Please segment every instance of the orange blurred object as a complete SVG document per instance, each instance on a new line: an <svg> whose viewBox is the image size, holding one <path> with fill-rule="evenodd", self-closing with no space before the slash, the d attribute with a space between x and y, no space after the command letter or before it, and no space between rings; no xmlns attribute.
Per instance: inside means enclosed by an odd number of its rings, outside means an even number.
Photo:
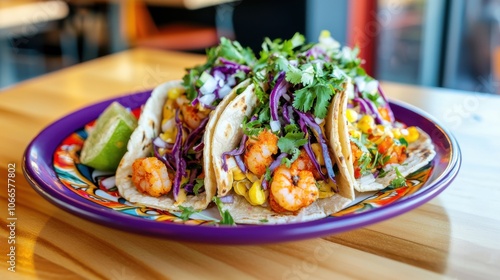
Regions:
<svg viewBox="0 0 500 280"><path fill-rule="evenodd" d="M364 61L363 66L368 74L374 76L376 48L376 40L381 28L377 20L377 0L349 0L348 35L348 42L349 46L358 46L360 49L360 56Z"/></svg>
<svg viewBox="0 0 500 280"><path fill-rule="evenodd" d="M144 2L140 0L129 0L122 3L123 7L122 11L121 20L122 32L130 45L135 46L163 49L186 51L193 50L201 50L218 44L219 41L216 27L199 25L188 23L174 23L163 26L156 26Z"/></svg>

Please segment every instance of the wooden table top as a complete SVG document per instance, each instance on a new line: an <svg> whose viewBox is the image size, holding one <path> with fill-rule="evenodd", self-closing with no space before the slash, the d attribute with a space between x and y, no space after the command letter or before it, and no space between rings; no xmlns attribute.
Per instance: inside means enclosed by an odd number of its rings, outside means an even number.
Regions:
<svg viewBox="0 0 500 280"><path fill-rule="evenodd" d="M448 90L426 88L384 83L384 88L390 98L402 100L424 109L442 122L457 138L463 154L462 168L455 181L441 194L421 207L394 218L366 227L335 235L303 241L254 246L225 246L177 242L153 237L144 237L99 225L60 210L36 193L23 176L21 168L22 155L29 142L47 125L71 112L101 100L128 93L149 89L164 81L182 77L185 68L204 62L204 56L188 54L136 49L95 60L15 85L0 92L0 126L2 130L0 141L0 180L2 187L0 195L1 236L0 279L157 279L164 278L183 279L198 278L221 279L324 279L345 278L396 279L407 278L430 279L436 278L491 279L500 276L500 191L498 177L500 166L500 126L500 97ZM8 169L15 164L16 212L17 218L15 231L16 273L9 271L9 236L7 202Z"/></svg>

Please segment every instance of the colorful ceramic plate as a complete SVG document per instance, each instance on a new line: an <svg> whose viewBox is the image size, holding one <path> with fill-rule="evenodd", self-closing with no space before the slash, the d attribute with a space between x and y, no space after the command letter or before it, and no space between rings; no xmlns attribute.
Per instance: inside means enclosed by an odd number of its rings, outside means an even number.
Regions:
<svg viewBox="0 0 500 280"><path fill-rule="evenodd" d="M46 128L30 143L25 152L23 163L23 170L26 177L35 190L45 198L62 209L81 217L104 225L144 235L150 235L179 240L225 244L251 244L289 241L324 236L357 228L388 219L417 207L434 197L446 188L458 173L461 161L460 149L454 137L433 119L421 110L399 102L393 102L391 106L397 119L409 125L419 126L430 135L435 145L437 154L432 163L407 177L408 187L394 189L388 188L357 200L350 206L339 213L323 219L309 222L280 225L255 225L219 226L215 220L219 217L213 207L185 221L173 214L130 203L120 197L114 184L113 174L105 174L78 163L78 154L87 135L86 131L102 111L112 102L116 100L138 114L141 106L152 92L148 91L108 100L79 110L53 123Z"/></svg>

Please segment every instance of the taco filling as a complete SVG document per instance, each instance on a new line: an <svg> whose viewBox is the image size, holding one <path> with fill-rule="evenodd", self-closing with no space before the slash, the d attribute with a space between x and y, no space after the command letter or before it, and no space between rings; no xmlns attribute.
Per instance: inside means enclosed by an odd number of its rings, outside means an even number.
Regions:
<svg viewBox="0 0 500 280"><path fill-rule="evenodd" d="M249 216L273 218L273 222L279 222L280 215L302 215L296 220L304 220L327 215L344 207L354 196L350 187L339 191L335 179L335 161L325 131L325 126L328 109L334 99L345 93L346 80L344 76L330 75L337 67L327 61L316 59L310 52L310 45L305 45L303 35L297 34L291 39L283 42L279 40L273 41L266 39L261 54L261 58L254 68L253 90L235 98L224 112L217 125L213 143L214 148L213 152L218 186L219 196L233 196L236 201L244 201L259 210L255 210L239 215L237 208L241 209L245 206L233 206L232 213L236 220L252 222ZM318 200L327 200L334 197L328 207L318 206ZM224 114L232 118L225 119Z"/></svg>
<svg viewBox="0 0 500 280"><path fill-rule="evenodd" d="M219 46L209 50L207 62L203 65L190 69L181 81L171 82L161 85L155 89L143 109L138 126L129 143L128 152L123 158L117 173L117 184L121 195L130 201L165 209L178 210L180 205L191 206L197 209L204 209L214 196L216 187L213 181L212 168L205 163L210 154L210 142L213 129L221 111L237 93L237 89L246 87L247 83L243 81L250 71L250 65L256 61L250 49L243 49L238 43L222 38Z"/></svg>

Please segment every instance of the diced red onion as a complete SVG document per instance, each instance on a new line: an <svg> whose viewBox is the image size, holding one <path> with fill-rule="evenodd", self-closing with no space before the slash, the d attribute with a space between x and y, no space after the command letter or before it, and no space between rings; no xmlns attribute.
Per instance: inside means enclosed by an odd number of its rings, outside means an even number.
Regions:
<svg viewBox="0 0 500 280"><path fill-rule="evenodd" d="M280 131L281 127L281 124L279 120L273 120L271 121L270 122L270 127L273 132L276 132Z"/></svg>
<svg viewBox="0 0 500 280"><path fill-rule="evenodd" d="M212 93L211 94L207 94L199 98L199 102L200 102L205 105L210 105L215 101L216 97L216 95Z"/></svg>
<svg viewBox="0 0 500 280"><path fill-rule="evenodd" d="M220 88L218 92L219 98L223 98L228 95L231 91L231 87L227 84L225 85L221 88Z"/></svg>
<svg viewBox="0 0 500 280"><path fill-rule="evenodd" d="M210 94L214 92L217 87L217 81L210 75L209 77L201 87L200 89L199 89L202 95Z"/></svg>
<svg viewBox="0 0 500 280"><path fill-rule="evenodd" d="M219 197L219 199L220 201L225 204L232 204L234 201L234 196L232 195L225 195L227 196Z"/></svg>

